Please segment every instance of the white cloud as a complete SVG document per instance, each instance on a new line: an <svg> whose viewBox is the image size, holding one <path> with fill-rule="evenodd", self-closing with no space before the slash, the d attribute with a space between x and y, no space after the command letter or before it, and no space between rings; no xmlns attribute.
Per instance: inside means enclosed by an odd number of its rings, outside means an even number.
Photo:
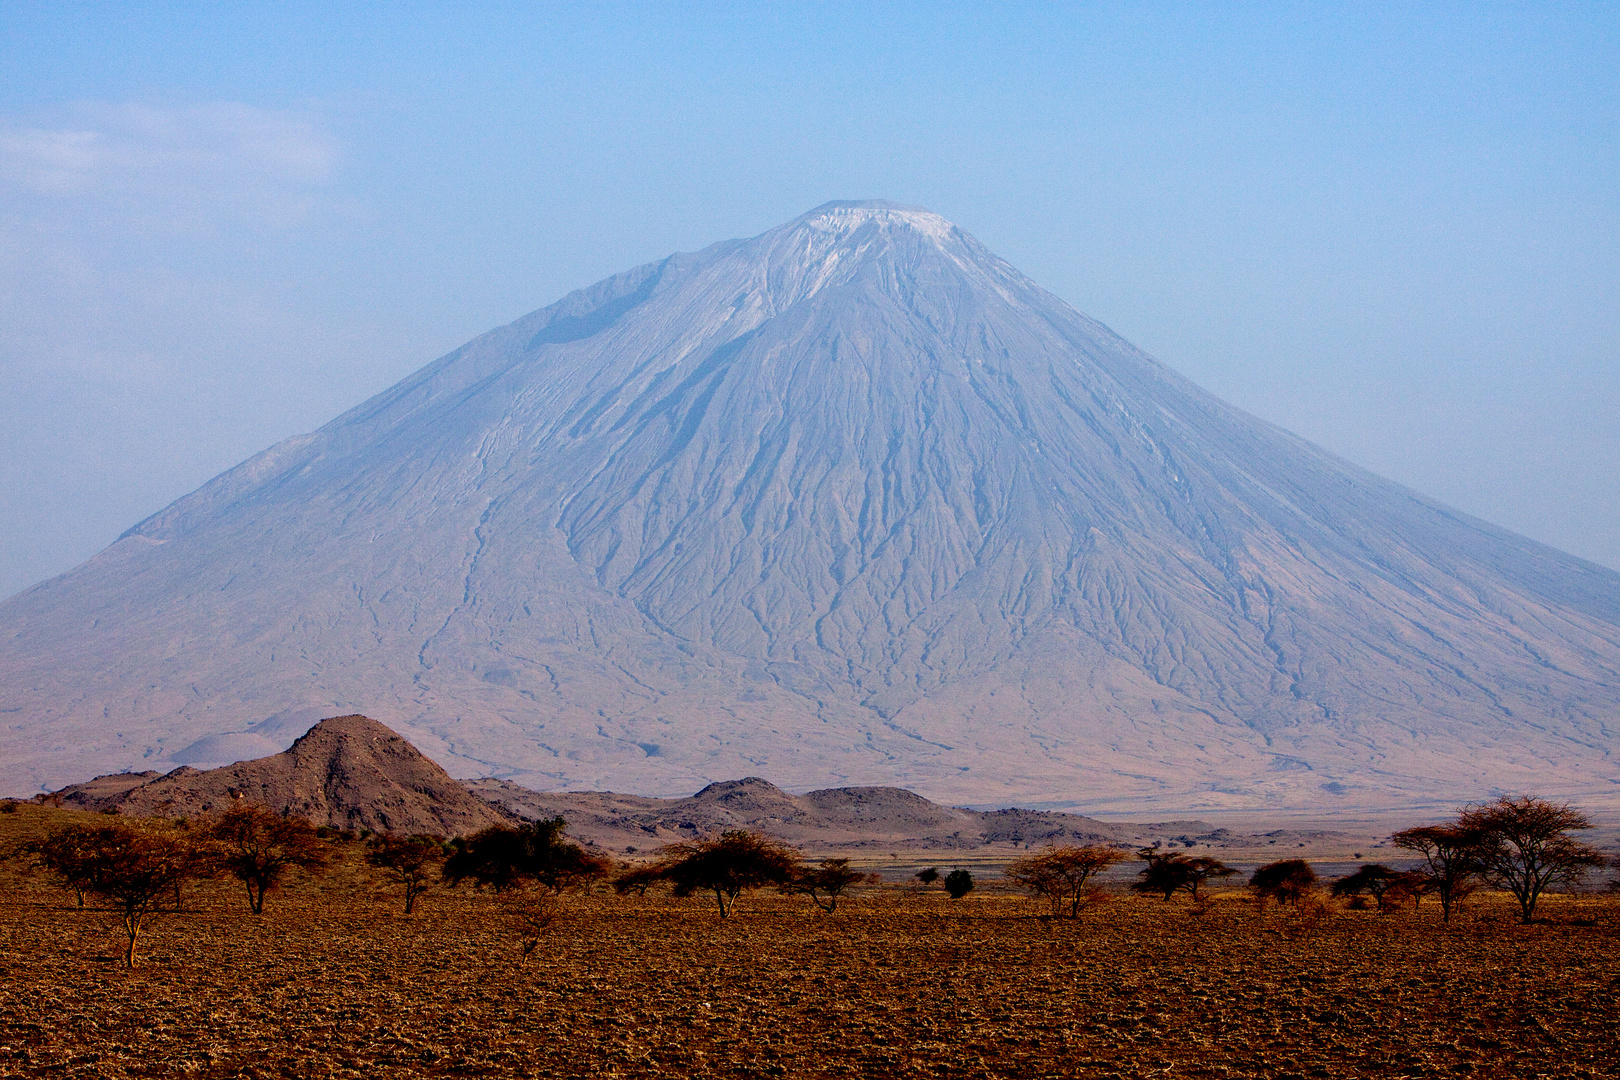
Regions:
<svg viewBox="0 0 1620 1080"><path fill-rule="evenodd" d="M0 116L0 186L21 197L110 211L145 228L156 226L196 227L222 215L273 225L303 218L311 193L330 180L339 158L339 144L316 116L297 111L265 109L234 102L213 102L179 108L127 103L86 103L75 106L55 124L26 123L17 118Z"/></svg>

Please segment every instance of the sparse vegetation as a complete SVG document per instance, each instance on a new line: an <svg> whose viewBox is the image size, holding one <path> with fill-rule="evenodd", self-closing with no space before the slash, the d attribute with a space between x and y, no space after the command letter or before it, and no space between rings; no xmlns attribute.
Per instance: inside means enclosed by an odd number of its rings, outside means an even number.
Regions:
<svg viewBox="0 0 1620 1080"><path fill-rule="evenodd" d="M1447 925L1434 905L1376 916L1299 904L1263 920L1224 891L1195 922L1152 898L1122 898L1075 927L1065 919L1040 922L990 873L969 905L934 903L904 885L875 888L826 924L802 901L765 892L732 919L698 921L709 894L683 899L660 890L634 903L582 892L560 898L537 884L435 895L432 928L398 918L398 892L378 893L372 845L333 838L321 876L289 875L262 917L247 916L235 878L188 886L186 912L174 914L162 883L146 891L163 933L140 932L138 978L113 974L107 941L120 939L121 963L138 957L97 892L81 914L57 891L59 879L20 859L0 866L0 1075L322 1075L336 1062L359 1075L799 1074L1224 1076L1609 1075L1619 1011L1612 992L1612 948L1620 897L1544 895L1534 925L1518 927L1516 898L1486 889ZM0 848L41 841L67 824L103 827L184 843L207 831L27 806L0 821Z"/></svg>

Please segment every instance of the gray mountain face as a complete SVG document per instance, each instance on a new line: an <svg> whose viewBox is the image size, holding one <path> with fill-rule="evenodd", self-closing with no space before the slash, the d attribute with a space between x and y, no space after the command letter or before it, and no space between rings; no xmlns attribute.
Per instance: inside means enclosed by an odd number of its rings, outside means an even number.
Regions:
<svg viewBox="0 0 1620 1080"><path fill-rule="evenodd" d="M953 803L1034 803L1096 809L1389 806L1527 789L1620 805L1620 576L1445 508L1227 406L1049 295L936 214L880 203L832 203L761 236L633 269L477 339L316 432L275 445L144 522L81 568L0 603L0 784L19 792L121 767L162 768L235 741L282 747L320 716L360 710L401 731L458 775L499 775L532 787L611 788L665 796L738 775L762 774L789 788L896 783Z"/></svg>

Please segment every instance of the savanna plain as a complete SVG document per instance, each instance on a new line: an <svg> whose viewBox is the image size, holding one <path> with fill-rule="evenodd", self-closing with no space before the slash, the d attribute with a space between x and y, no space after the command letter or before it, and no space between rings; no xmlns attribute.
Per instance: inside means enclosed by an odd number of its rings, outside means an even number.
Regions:
<svg viewBox="0 0 1620 1080"><path fill-rule="evenodd" d="M1435 902L1390 913L1332 905L1306 913L1256 906L1242 888L1216 893L1209 904L1120 894L1068 920L988 879L961 900L904 882L861 887L828 914L803 897L755 891L722 920L710 900L594 891L563 894L542 931L524 922L524 897L435 887L406 916L401 890L367 865L360 842L336 842L326 871L292 877L252 916L239 883L224 878L186 887L179 909L150 917L135 969L120 966L125 940L117 914L91 899L86 906L20 859L0 863L0 1076L83 1077L838 1075L1161 1077L1615 1077L1620 903L1605 893L1548 897L1533 925L1520 925L1510 899L1479 892L1446 924ZM90 815L26 804L0 817L0 843L8 849Z"/></svg>

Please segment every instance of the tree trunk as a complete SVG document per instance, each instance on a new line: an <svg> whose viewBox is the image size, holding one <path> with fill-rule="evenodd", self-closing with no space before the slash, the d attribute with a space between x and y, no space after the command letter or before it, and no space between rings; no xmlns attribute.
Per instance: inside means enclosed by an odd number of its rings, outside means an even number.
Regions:
<svg viewBox="0 0 1620 1080"><path fill-rule="evenodd" d="M136 961L136 949L141 927L141 915L137 913L129 913L124 916L124 922L128 940L128 944L124 958L126 968L134 968Z"/></svg>

